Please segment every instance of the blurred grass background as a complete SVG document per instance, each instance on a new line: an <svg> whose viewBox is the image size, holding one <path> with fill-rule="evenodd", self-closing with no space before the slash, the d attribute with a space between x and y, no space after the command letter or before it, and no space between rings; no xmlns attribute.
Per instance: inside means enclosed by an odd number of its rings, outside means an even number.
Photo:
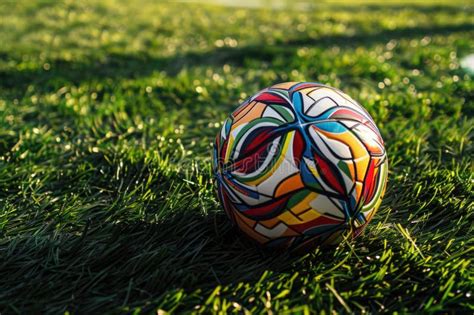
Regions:
<svg viewBox="0 0 474 315"><path fill-rule="evenodd" d="M343 312L472 312L473 192L473 77L460 66L462 58L474 53L473 5L469 1L417 2L372 1L341 2L227 1L213 3L133 1L41 1L0 2L0 306L2 313L81 313L250 312L284 313ZM389 187L381 209L363 236L330 252L317 250L300 258L262 253L232 230L215 196L209 162L211 143L223 119L245 98L268 85L284 81L316 81L342 89L360 102L375 119L386 142L390 164Z"/></svg>

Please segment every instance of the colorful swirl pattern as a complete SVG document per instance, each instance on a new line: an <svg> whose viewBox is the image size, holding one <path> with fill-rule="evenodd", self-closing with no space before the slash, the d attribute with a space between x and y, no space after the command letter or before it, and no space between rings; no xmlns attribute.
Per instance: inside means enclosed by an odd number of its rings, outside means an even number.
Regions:
<svg viewBox="0 0 474 315"><path fill-rule="evenodd" d="M317 83L304 83L286 82L262 90L239 106L224 123L216 138L213 154L213 169L216 179L219 199L232 222L247 235L262 245L295 249L339 243L347 232L357 237L369 222L380 205L386 187L388 168L387 156L379 130L368 113L354 100L339 90Z"/></svg>

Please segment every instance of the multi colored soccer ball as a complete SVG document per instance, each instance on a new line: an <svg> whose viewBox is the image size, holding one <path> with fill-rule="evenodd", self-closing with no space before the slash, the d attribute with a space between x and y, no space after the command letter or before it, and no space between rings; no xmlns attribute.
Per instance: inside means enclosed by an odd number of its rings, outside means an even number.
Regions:
<svg viewBox="0 0 474 315"><path fill-rule="evenodd" d="M380 204L386 187L388 168L387 156L380 133L372 118L356 101L337 89L317 83L302 83L288 82L275 85L259 92L245 101L227 118L216 138L213 154L213 170L215 174L219 199L232 222L247 235L262 245L297 250L309 248L319 245L337 244L347 235L357 236L372 218Z"/></svg>

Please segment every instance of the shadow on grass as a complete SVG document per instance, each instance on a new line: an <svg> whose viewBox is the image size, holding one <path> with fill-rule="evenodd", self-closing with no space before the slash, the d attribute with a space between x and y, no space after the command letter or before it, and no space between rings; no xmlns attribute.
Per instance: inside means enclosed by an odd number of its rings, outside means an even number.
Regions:
<svg viewBox="0 0 474 315"><path fill-rule="evenodd" d="M240 65L244 64L247 60L264 61L270 62L278 57L284 57L293 56L298 48L303 46L310 47L319 47L323 48L336 45L342 47L356 47L360 45L369 45L387 42L392 39L396 40L454 33L472 31L474 24L470 23L465 24L428 27L403 28L392 30L385 30L372 34L358 34L351 36L339 35L316 38L303 37L279 42L273 45L251 45L234 48L226 47L204 52L191 52L184 54L178 54L172 57L158 58L143 54L130 55L112 54L99 61L92 60L88 62L78 63L61 60L55 60L49 61L51 67L48 71L41 69L14 71L16 70L6 70L0 71L0 88L15 90L21 93L30 85L40 86L42 90L57 89L67 84L79 84L96 80L146 77L152 73L162 71L173 76L183 69L198 66L221 66L225 64ZM0 59L8 60L16 58L4 53L0 55Z"/></svg>
<svg viewBox="0 0 474 315"><path fill-rule="evenodd" d="M230 225L226 217L221 213L203 216L191 210L188 212L173 216L155 224L142 223L96 224L88 224L81 235L63 234L36 235L23 239L19 238L8 244L8 253L2 255L0 267L3 272L5 282L19 284L0 293L0 300L9 302L2 307L9 309L30 309L40 313L44 311L41 307L56 311L75 310L81 305L81 312L97 311L103 307L138 303L145 304L145 301L156 299L168 292L180 289L189 292L199 289L204 292L219 285L235 284L245 280L252 282L257 281L265 270L281 271L289 267L289 257L283 254L279 255L264 254L252 243L240 236ZM45 290L38 289L47 286Z"/></svg>

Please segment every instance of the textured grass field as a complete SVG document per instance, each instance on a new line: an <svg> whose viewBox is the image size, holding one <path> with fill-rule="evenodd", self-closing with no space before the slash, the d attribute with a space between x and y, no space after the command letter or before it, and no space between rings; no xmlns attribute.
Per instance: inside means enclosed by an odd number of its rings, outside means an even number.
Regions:
<svg viewBox="0 0 474 315"><path fill-rule="evenodd" d="M316 313L439 312L473 312L473 182L474 83L472 77L459 66L461 58L474 52L474 8L465 2L426 4L368 3L282 6L279 10L234 8L183 3L175 4L117 1L4 1L0 3L0 313L163 313L167 312ZM390 162L389 185L382 207L362 237L331 250L318 250L299 257L263 253L232 229L215 196L210 168L211 143L224 118L245 98L268 85L284 81L318 81L341 89L358 100L372 114L385 139Z"/></svg>

